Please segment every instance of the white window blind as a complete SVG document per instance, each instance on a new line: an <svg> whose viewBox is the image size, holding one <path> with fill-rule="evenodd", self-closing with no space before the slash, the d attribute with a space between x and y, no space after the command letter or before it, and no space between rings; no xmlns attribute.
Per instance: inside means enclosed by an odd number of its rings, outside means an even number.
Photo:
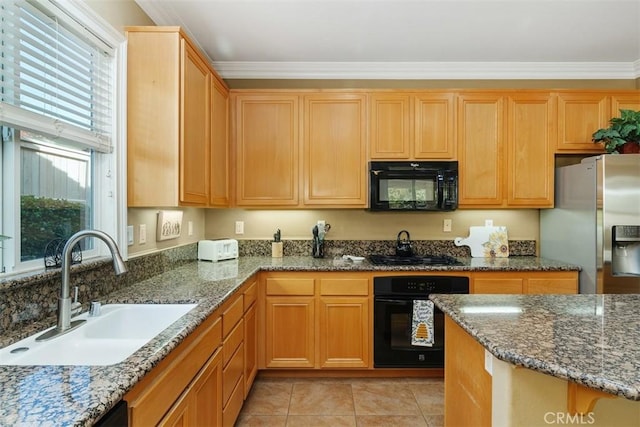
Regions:
<svg viewBox="0 0 640 427"><path fill-rule="evenodd" d="M47 0L5 0L0 3L0 124L39 133L47 137L84 149L92 149L101 152L112 152L112 97L113 49L80 23L67 15L52 2Z"/></svg>

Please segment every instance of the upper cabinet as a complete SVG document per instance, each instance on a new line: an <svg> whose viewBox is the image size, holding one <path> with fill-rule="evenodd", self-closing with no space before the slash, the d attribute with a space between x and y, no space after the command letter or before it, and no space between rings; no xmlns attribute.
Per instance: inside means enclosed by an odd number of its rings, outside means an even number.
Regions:
<svg viewBox="0 0 640 427"><path fill-rule="evenodd" d="M369 124L370 140L370 159L408 160L439 159L454 159L456 154L455 147L455 124L454 120L455 108L455 95L450 92L426 91L414 93L379 92L371 93L369 102L370 108Z"/></svg>
<svg viewBox="0 0 640 427"><path fill-rule="evenodd" d="M330 93L279 91L273 93L256 91L246 92L231 92L233 133L236 170L235 179L235 205L243 207L366 207L366 95L342 92Z"/></svg>
<svg viewBox="0 0 640 427"><path fill-rule="evenodd" d="M640 111L640 90L632 92L615 92L611 93L611 111L612 117L620 117L620 109L629 109L633 110Z"/></svg>
<svg viewBox="0 0 640 427"><path fill-rule="evenodd" d="M211 93L211 114L210 119L211 131L210 184L210 198L209 205L216 207L229 207L230 201L229 164L230 160L229 155L229 92L225 86L216 78L212 78Z"/></svg>
<svg viewBox="0 0 640 427"><path fill-rule="evenodd" d="M229 187L225 177L223 184L212 182L211 170L212 162L218 167L218 160L211 157L220 151L219 145L212 149L212 139L219 141L228 130L220 128L219 122L227 122L227 111L220 111L221 105L213 88L223 94L228 91L194 46L178 27L129 27L126 32L128 43L127 151L128 161L127 171L128 207L225 205L224 196L220 197L220 187ZM212 114L222 114L221 119L213 118Z"/></svg>
<svg viewBox="0 0 640 427"><path fill-rule="evenodd" d="M602 145L592 143L592 134L598 129L606 127L611 116L611 100L606 92L569 91L558 93L558 128L557 153L600 153L604 152Z"/></svg>
<svg viewBox="0 0 640 427"><path fill-rule="evenodd" d="M366 165L366 96L361 94L324 93L304 95L303 155L304 197L303 201L306 206L342 206L365 207L367 202L366 191L367 170Z"/></svg>
<svg viewBox="0 0 640 427"><path fill-rule="evenodd" d="M517 207L540 208L553 206L553 190L556 102L554 94L542 92L465 92L459 94L458 111L459 201L460 208L490 208Z"/></svg>

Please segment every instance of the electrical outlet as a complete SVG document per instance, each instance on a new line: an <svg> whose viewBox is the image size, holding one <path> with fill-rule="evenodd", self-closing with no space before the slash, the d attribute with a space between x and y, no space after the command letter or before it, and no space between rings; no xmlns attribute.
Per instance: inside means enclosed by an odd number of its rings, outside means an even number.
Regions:
<svg viewBox="0 0 640 427"><path fill-rule="evenodd" d="M146 224L140 224L139 229L139 244L145 244L146 242L147 235L146 232Z"/></svg>
<svg viewBox="0 0 640 427"><path fill-rule="evenodd" d="M188 235L191 236L192 236L194 231L193 230L193 221L188 221Z"/></svg>
<svg viewBox="0 0 640 427"><path fill-rule="evenodd" d="M444 219L443 222L443 232L451 232L452 230L452 220L450 219Z"/></svg>
<svg viewBox="0 0 640 427"><path fill-rule="evenodd" d="M134 244L134 227L133 225L129 225L128 227L127 225L127 240L128 246L130 246Z"/></svg>
<svg viewBox="0 0 640 427"><path fill-rule="evenodd" d="M491 219L486 219L485 222L485 226L490 227L494 226L493 225L493 220Z"/></svg>
<svg viewBox="0 0 640 427"><path fill-rule="evenodd" d="M244 221L236 221L235 224L235 234L244 234Z"/></svg>

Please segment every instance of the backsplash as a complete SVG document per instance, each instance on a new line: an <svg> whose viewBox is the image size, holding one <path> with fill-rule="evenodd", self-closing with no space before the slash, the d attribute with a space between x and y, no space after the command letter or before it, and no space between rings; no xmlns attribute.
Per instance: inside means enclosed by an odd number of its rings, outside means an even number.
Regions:
<svg viewBox="0 0 640 427"><path fill-rule="evenodd" d="M375 254L389 255L394 254L397 240L325 240L325 257L333 257L345 255L364 256ZM429 255L448 255L456 257L471 257L469 246L456 246L452 240L411 240L412 248L416 254ZM240 256L271 256L271 240L239 240L238 243ZM283 250L284 256L311 256L312 250L312 240L283 240ZM536 256L536 240L509 240L509 252L511 256Z"/></svg>

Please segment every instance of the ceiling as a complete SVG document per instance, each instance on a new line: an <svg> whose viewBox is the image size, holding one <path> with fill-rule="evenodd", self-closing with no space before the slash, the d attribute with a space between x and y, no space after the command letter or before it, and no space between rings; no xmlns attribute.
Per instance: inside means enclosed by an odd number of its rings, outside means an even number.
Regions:
<svg viewBox="0 0 640 427"><path fill-rule="evenodd" d="M193 38L224 79L288 78L293 79L611 79L640 79L640 0L255 0L134 0L157 25L179 25Z"/></svg>

